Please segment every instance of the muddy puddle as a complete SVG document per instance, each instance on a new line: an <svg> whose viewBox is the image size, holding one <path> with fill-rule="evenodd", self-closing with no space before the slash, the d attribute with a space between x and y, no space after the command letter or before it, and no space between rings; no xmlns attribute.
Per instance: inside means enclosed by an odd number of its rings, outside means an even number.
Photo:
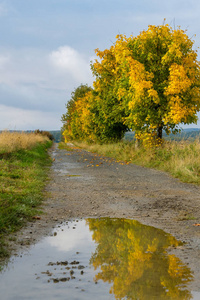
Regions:
<svg viewBox="0 0 200 300"><path fill-rule="evenodd" d="M67 299L71 300L94 299L164 299L199 299L200 294L195 294L189 289L189 285L193 278L191 270L181 262L179 258L167 251L171 248L182 247L181 243L172 236L156 228L144 225L135 220L102 218L101 219L89 218L82 220L71 220L58 225L54 230L51 236L45 238L39 243L30 248L26 253L13 257L8 264L0 274L0 283L1 299L7 300L38 299Z"/></svg>

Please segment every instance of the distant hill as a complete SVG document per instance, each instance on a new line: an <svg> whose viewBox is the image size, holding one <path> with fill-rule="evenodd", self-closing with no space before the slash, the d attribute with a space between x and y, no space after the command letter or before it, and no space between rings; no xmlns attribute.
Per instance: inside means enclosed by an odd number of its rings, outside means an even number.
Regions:
<svg viewBox="0 0 200 300"><path fill-rule="evenodd" d="M183 140L190 140L192 141L199 137L200 137L200 128L187 128L182 130L181 133L177 133L176 135L172 134L166 135L166 133L163 133L163 138L167 140L174 140L178 141ZM133 140L135 136L134 132L126 132L124 138L126 140Z"/></svg>
<svg viewBox="0 0 200 300"><path fill-rule="evenodd" d="M180 132L182 133L177 133L176 135L172 134L168 135L168 136L165 134L163 134L163 137L167 140L177 140L175 141L184 140L190 140L192 141L199 137L200 137L200 129L192 128L187 128L189 129L185 129Z"/></svg>
<svg viewBox="0 0 200 300"><path fill-rule="evenodd" d="M54 137L54 141L57 143L59 143L61 140L62 136L61 135L61 131L59 130L52 130L54 131L49 131L53 136Z"/></svg>

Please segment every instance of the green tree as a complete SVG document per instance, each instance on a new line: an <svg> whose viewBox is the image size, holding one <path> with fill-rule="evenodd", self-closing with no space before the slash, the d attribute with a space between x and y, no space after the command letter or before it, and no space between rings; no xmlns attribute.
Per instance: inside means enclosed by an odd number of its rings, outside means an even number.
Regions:
<svg viewBox="0 0 200 300"><path fill-rule="evenodd" d="M120 76L120 72L118 72L118 64L117 64L114 50L114 46L110 46L112 47L103 51L96 49L95 51L98 58L91 66L92 71L95 78L94 85L94 90L93 94L95 99L95 108L93 105L93 111L95 115L96 127L97 127L96 134L97 140L101 142L107 142L121 140L128 128L126 124L124 124L125 110L121 100L116 93L116 84Z"/></svg>
<svg viewBox="0 0 200 300"><path fill-rule="evenodd" d="M64 135L65 139L70 139L79 138L80 133L78 127L76 127L76 120L78 117L76 109L76 104L78 100L80 101L84 98L86 94L92 90L92 88L87 85L84 85L82 84L74 90L71 94L71 98L66 105L66 109L67 109L66 113L62 115L61 120L63 122L63 126L61 130Z"/></svg>

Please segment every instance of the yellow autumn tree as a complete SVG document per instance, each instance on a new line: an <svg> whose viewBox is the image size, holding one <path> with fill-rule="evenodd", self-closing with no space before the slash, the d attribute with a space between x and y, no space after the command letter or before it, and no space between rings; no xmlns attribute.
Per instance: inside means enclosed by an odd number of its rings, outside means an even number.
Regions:
<svg viewBox="0 0 200 300"><path fill-rule="evenodd" d="M95 50L97 58L91 65L92 72L95 77L93 85L93 89L85 98L85 94L80 96L76 104L68 107L69 113L64 114L65 128L65 137L70 136L76 139L87 139L88 137L93 140L102 142L115 141L121 139L127 130L134 130L137 139L142 140L145 145L157 144L162 143L162 135L164 130L167 133L177 133L181 124L189 124L198 122L197 113L200 109L200 72L199 63L197 59L197 51L193 49L194 42L187 35L187 33L179 28L173 29L167 24L159 26L150 26L136 37L132 36L118 35L115 42L110 48L103 51Z"/></svg>
<svg viewBox="0 0 200 300"><path fill-rule="evenodd" d="M126 57L129 67L128 73L129 81L129 88L126 95L126 105L128 106L129 112L126 122L136 133L137 137L147 142L159 142L162 138L162 131L177 133L180 123L185 124L196 123L198 119L197 114L200 108L200 74L199 63L197 59L197 51L193 49L193 41L187 36L186 32L180 29L172 29L168 24L160 26L149 26L147 30L142 32L136 37L132 37L128 40L127 45L130 55Z"/></svg>

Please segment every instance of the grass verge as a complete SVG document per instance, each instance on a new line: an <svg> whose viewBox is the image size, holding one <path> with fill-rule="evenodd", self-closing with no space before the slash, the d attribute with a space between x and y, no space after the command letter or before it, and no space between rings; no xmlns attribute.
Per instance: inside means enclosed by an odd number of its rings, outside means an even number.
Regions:
<svg viewBox="0 0 200 300"><path fill-rule="evenodd" d="M129 142L125 141L113 144L106 144L102 145L94 144L89 144L82 142L73 142L75 146L77 146L86 150L100 154L105 156L112 157L119 161L123 161L127 163L132 163L146 167L158 169L170 173L173 177L178 178L182 181L190 183L200 184L200 140L198 139L193 142L189 142L185 141L177 142L175 141L165 142L162 147L156 148L147 149L142 147L142 146L137 149L136 150L134 142Z"/></svg>
<svg viewBox="0 0 200 300"><path fill-rule="evenodd" d="M30 220L34 215L39 213L38 209L38 205L40 205L44 197L44 188L48 173L48 167L51 163L51 160L48 154L47 149L51 146L52 142L48 141L43 141L43 143L37 143L30 149L21 149L17 151L1 154L0 155L0 259L4 258L9 255L6 245L6 237L11 233L16 231L24 225L26 221Z"/></svg>

